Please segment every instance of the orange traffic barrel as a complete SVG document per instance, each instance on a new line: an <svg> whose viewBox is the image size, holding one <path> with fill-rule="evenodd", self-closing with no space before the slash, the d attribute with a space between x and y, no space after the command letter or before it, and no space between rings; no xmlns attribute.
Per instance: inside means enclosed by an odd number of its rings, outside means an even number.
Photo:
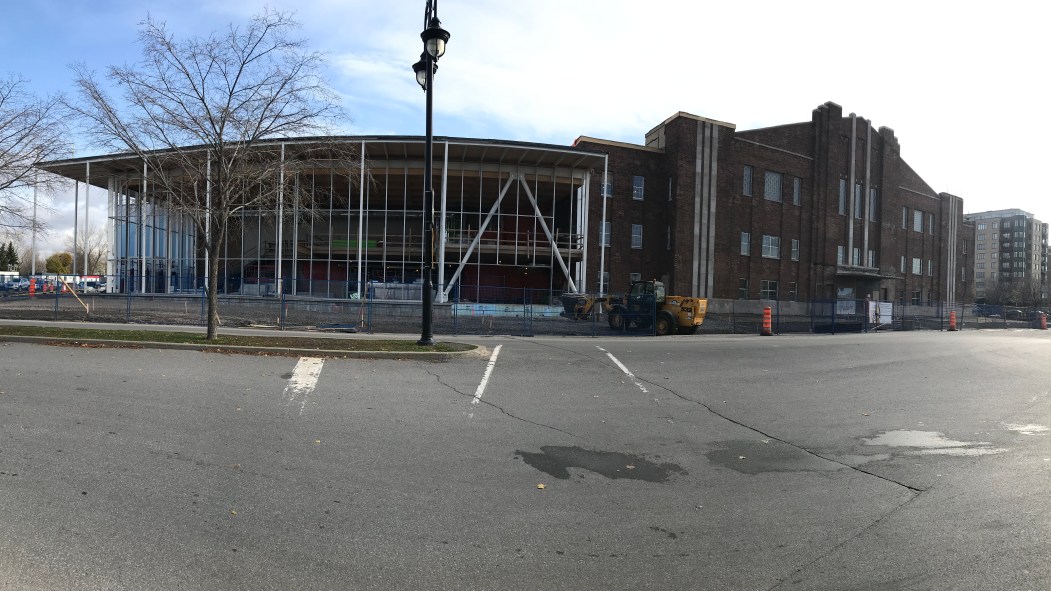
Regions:
<svg viewBox="0 0 1051 591"><path fill-rule="evenodd" d="M763 336L772 336L772 316L771 309L769 306L764 308L763 313L761 333L759 333Z"/></svg>
<svg viewBox="0 0 1051 591"><path fill-rule="evenodd" d="M949 326L948 331L957 331L957 322L956 311L950 311L949 320Z"/></svg>

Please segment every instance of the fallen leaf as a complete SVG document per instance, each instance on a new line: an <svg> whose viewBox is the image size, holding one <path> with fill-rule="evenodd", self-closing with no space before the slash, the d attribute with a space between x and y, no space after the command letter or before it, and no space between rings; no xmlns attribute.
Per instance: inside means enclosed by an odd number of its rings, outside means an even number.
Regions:
<svg viewBox="0 0 1051 591"><path fill-rule="evenodd" d="M313 442L316 444L320 444L322 440L318 439Z"/></svg>
<svg viewBox="0 0 1051 591"><path fill-rule="evenodd" d="M542 483L536 485L536 488L542 490L546 488L546 485Z"/></svg>
<svg viewBox="0 0 1051 591"><path fill-rule="evenodd" d="M238 515L237 514L237 511L235 510L230 510L230 514L234 516Z"/></svg>
<svg viewBox="0 0 1051 591"><path fill-rule="evenodd" d="M747 458L744 456L739 456L739 460L742 460Z"/></svg>
<svg viewBox="0 0 1051 591"><path fill-rule="evenodd" d="M632 470L636 468L636 466L634 465L626 465L626 468L630 470Z"/></svg>
<svg viewBox="0 0 1051 591"><path fill-rule="evenodd" d="M862 413L863 416L869 416L869 413L865 412L866 413Z"/></svg>

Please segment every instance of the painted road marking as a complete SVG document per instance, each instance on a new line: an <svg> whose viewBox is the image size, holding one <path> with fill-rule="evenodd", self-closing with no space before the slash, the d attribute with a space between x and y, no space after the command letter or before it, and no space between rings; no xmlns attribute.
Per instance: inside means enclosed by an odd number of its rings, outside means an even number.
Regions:
<svg viewBox="0 0 1051 591"><path fill-rule="evenodd" d="M299 414L302 415L304 411L307 397L315 389L324 362L324 358L301 357L293 371L284 392L288 399L289 407L299 401Z"/></svg>
<svg viewBox="0 0 1051 591"><path fill-rule="evenodd" d="M601 347L597 346L598 350L605 352L608 357L624 372L643 393L648 393L648 391L645 387L627 367L623 364L614 356L606 350Z"/></svg>
<svg viewBox="0 0 1051 591"><path fill-rule="evenodd" d="M478 404L484 392L494 367L502 345L497 345L494 349L486 368L481 381L471 402L472 406Z"/></svg>

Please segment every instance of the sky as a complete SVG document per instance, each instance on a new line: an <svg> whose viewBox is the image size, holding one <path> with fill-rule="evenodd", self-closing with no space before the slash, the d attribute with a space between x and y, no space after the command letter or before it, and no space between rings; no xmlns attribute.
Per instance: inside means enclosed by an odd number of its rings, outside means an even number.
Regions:
<svg viewBox="0 0 1051 591"><path fill-rule="evenodd" d="M1051 156L1051 119L1044 114L1049 105L1051 37L1044 31L1051 5L1037 2L910 1L856 2L805 0L712 2L657 0L439 0L438 14L451 37L434 86L434 133L439 136L487 138L569 145L580 135L640 144L648 130L679 111L736 124L739 131L810 120L812 109L829 100L845 110L895 130L903 157L935 191L963 196L965 213L1017 207L1051 223L1051 201L1039 181ZM410 66L420 58L425 0L223 0L32 0L0 0L0 75L21 75L35 94L73 93L71 64L79 62L100 73L112 65L134 64L142 57L135 36L147 14L165 23L176 37L204 36L243 23L266 8L293 12L310 47L327 55L326 75L350 116L339 133L423 135L425 101ZM38 241L43 256L62 249L73 226L73 187L54 196L48 218L52 230ZM89 213L93 226L105 219L103 192L95 188ZM73 140L77 157L99 153Z"/></svg>

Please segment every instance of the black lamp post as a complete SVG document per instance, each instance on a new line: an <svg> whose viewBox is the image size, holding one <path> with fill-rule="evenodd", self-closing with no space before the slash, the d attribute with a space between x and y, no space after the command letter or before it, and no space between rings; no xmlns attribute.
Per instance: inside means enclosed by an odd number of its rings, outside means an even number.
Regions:
<svg viewBox="0 0 1051 591"><path fill-rule="evenodd" d="M432 182L433 170L432 153L433 141L432 118L433 88L433 77L437 70L437 60L444 54L446 43L450 36L449 32L441 28L437 13L437 0L427 0L425 12L425 30L420 34L425 46L419 62L412 65L417 81L426 93L426 125L424 191L424 206L425 226L423 246L422 325L422 333L417 345L424 346L433 346L432 313L433 296L431 279L433 262L434 236L434 206Z"/></svg>

